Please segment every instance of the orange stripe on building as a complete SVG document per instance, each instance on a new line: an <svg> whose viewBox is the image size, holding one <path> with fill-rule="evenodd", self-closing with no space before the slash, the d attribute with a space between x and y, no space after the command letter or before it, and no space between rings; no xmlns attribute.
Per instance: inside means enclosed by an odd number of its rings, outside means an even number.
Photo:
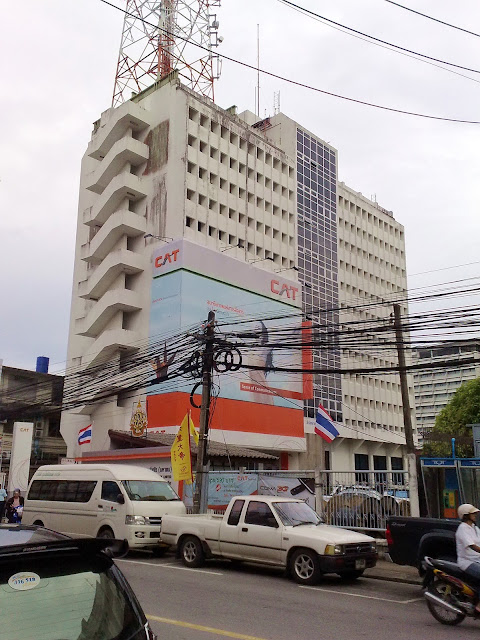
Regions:
<svg viewBox="0 0 480 640"><path fill-rule="evenodd" d="M304 437L303 410L223 398L217 398L211 421L211 428L231 431L293 437ZM180 424L190 404L188 393L178 392L147 396L147 411L149 428L176 426ZM199 409L192 408L192 416L194 423L199 424ZM200 395L194 397L196 403L200 405Z"/></svg>
<svg viewBox="0 0 480 640"><path fill-rule="evenodd" d="M135 459L169 458L170 458L170 451L156 452L152 452L151 449L149 453L140 453L120 455L88 456L76 457L75 460L81 462L95 462L112 460L117 461L128 459L128 460Z"/></svg>

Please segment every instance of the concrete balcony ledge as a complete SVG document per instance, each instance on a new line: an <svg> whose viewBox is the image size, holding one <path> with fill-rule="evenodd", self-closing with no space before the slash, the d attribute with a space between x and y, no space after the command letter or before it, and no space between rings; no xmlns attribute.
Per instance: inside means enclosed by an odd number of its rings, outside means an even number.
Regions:
<svg viewBox="0 0 480 640"><path fill-rule="evenodd" d="M103 192L110 182L123 168L127 163L135 167L147 161L149 157L149 147L145 144L131 137L124 137L115 143L105 157L94 171L87 175L86 179L85 188L99 194Z"/></svg>
<svg viewBox="0 0 480 640"><path fill-rule="evenodd" d="M120 273L133 274L144 271L147 263L145 256L137 254L126 249L119 249L109 254L97 267L87 280L79 283L78 293L79 297L89 299L97 300L102 297L111 286Z"/></svg>
<svg viewBox="0 0 480 640"><path fill-rule="evenodd" d="M141 340L140 332L122 329L111 329L103 332L95 341L87 353L82 358L82 365L86 368L90 368L108 360L116 353L120 351L125 351L132 352L138 350Z"/></svg>
<svg viewBox="0 0 480 640"><path fill-rule="evenodd" d="M84 211L83 216L83 223L90 226L102 225L106 222L110 215L118 209L125 198L136 202L146 196L146 187L138 177L128 172L124 172L113 179L108 186L100 196L95 204Z"/></svg>
<svg viewBox="0 0 480 640"><path fill-rule="evenodd" d="M137 104L130 101L127 101L117 108L110 111L111 116L103 125L100 121L100 126L97 132L93 136L91 141L87 149L87 154L91 157L97 160L104 158L115 143L124 136L129 129L133 131L141 131L150 126L151 116L146 110Z"/></svg>
<svg viewBox="0 0 480 640"><path fill-rule="evenodd" d="M125 289L114 289L106 292L102 297L89 312L86 317L78 320L76 324L76 334L96 338L102 331L115 314L119 311L133 312L142 309L141 296L136 292Z"/></svg>
<svg viewBox="0 0 480 640"><path fill-rule="evenodd" d="M98 263L102 261L110 252L124 234L128 237L137 237L146 233L146 219L128 210L119 210L112 214L90 242L81 246L81 259L87 262Z"/></svg>

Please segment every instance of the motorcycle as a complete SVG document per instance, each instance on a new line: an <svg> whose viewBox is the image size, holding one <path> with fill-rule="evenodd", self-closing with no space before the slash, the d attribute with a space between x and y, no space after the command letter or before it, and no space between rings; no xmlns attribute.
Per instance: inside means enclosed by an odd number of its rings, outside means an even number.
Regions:
<svg viewBox="0 0 480 640"><path fill-rule="evenodd" d="M442 560L436 560L425 556L424 566L426 570L423 585L428 608L433 617L439 622L445 625L456 625L460 623L467 617L479 618L475 608L478 598L477 589L469 583L464 571L455 563Z"/></svg>

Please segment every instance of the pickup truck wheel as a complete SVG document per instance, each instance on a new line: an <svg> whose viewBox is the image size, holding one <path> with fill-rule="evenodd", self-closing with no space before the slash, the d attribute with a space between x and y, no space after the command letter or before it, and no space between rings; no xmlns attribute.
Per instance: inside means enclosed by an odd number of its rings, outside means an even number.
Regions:
<svg viewBox="0 0 480 640"><path fill-rule="evenodd" d="M294 581L300 584L309 585L315 584L320 580L321 574L318 557L316 553L308 549L297 549L290 558L288 568L290 574Z"/></svg>
<svg viewBox="0 0 480 640"><path fill-rule="evenodd" d="M193 536L187 536L182 540L180 550L180 556L185 566L196 568L202 566L205 561L205 555L200 540Z"/></svg>
<svg viewBox="0 0 480 640"><path fill-rule="evenodd" d="M344 571L338 574L342 580L349 581L353 581L357 579L363 575L364 571L362 570L351 570L347 571Z"/></svg>

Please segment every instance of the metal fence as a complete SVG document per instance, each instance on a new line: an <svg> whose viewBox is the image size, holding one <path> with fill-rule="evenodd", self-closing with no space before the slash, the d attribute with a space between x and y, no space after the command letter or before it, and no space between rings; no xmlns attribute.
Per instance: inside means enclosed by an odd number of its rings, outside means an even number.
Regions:
<svg viewBox="0 0 480 640"><path fill-rule="evenodd" d="M323 515L326 522L333 525L368 530L385 530L387 517L398 515L410 515L410 504L408 486L408 475L406 471L375 471L342 472L322 471L317 475L316 490L316 510Z"/></svg>
<svg viewBox="0 0 480 640"><path fill-rule="evenodd" d="M342 472L325 470L307 471L292 471L226 472L210 472L208 484L209 488L208 502L210 513L223 514L231 496L249 493L297 498L304 500L322 516L327 524L363 530L382 531L386 529L387 516L410 515L410 506L408 486L408 475L406 471L385 471L381 470L349 471ZM245 490L245 481L248 477L249 491ZM223 484L228 485L228 491L223 491ZM186 510L191 511L189 503ZM234 482L238 476L238 485Z"/></svg>

